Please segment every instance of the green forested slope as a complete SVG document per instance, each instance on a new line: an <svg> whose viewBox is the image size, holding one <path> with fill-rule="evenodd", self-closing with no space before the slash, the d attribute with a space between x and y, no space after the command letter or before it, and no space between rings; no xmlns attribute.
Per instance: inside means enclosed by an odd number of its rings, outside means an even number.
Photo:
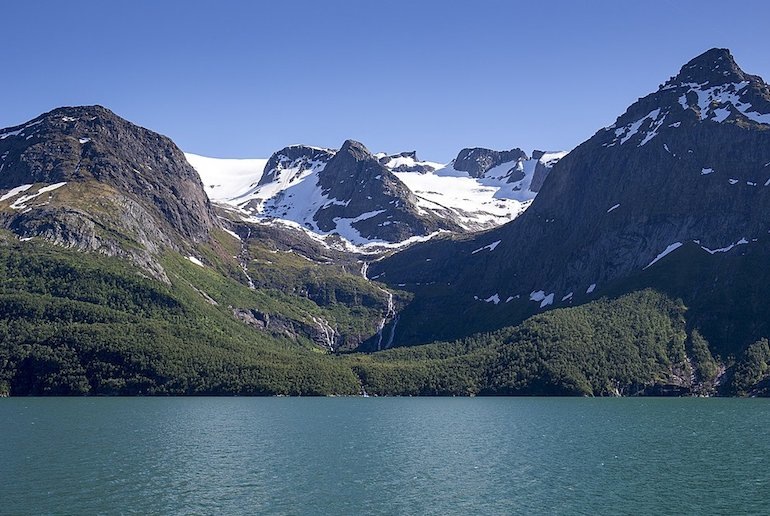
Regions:
<svg viewBox="0 0 770 516"><path fill-rule="evenodd" d="M321 308L310 300L278 290L251 290L210 267L201 267L171 253L163 260L171 285L137 275L137 269L118 260L30 242L7 240L0 245L0 393L15 395L165 395L172 394L315 395L367 393L381 395L516 395L763 394L767 390L770 355L767 340L758 340L744 352L720 356L690 319L687 305L657 290L648 289L533 316L519 325L458 340L368 354L331 355L302 333L302 318ZM263 329L243 322L233 314L236 306L266 312L284 323Z"/></svg>

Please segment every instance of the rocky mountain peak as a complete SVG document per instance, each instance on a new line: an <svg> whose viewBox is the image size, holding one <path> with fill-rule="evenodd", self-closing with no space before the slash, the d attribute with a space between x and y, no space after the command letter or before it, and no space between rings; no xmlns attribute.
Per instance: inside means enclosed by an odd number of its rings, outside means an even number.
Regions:
<svg viewBox="0 0 770 516"><path fill-rule="evenodd" d="M720 48L712 48L691 60L682 67L678 75L666 84L685 84L689 83L702 85L706 83L716 85L734 82L740 82L746 80L747 76L736 62L728 49Z"/></svg>
<svg viewBox="0 0 770 516"><path fill-rule="evenodd" d="M4 156L3 172L0 176L0 188L11 188L27 183L51 183L94 180L106 184L124 194L130 195L160 211L161 218L182 235L196 240L205 238L216 219L198 174L187 162L182 152L169 138L131 123L101 106L59 107L24 124L0 131L0 155Z"/></svg>
<svg viewBox="0 0 770 516"><path fill-rule="evenodd" d="M468 310L466 318L457 317L458 327L473 324L475 318L499 304L513 314L517 303L530 310L569 304L644 273L670 254L685 266L691 257L702 259L733 252L735 257L747 249L758 249L767 231L765 214L770 207L770 93L761 78L742 73L726 50L714 49L686 64L681 75L656 91L634 102L612 126L602 129L557 162L530 207L514 221L466 241L422 243L371 266L370 274L385 274L386 281L408 286L433 282L448 284L447 292L426 294L412 306L459 313L476 302L478 311ZM407 317L417 320L429 316L416 310ZM405 336L411 329L403 323L399 329ZM462 303L453 300L466 295ZM537 160L547 161L547 153Z"/></svg>
<svg viewBox="0 0 770 516"><path fill-rule="evenodd" d="M415 172L423 174L437 170L441 165L434 163L420 161L416 151L407 151L396 154L390 155L379 155L379 162L393 172Z"/></svg>
<svg viewBox="0 0 770 516"><path fill-rule="evenodd" d="M712 49L697 57L683 66L679 74L669 80L656 91L636 101L614 124L596 135L604 147L644 146L660 135L669 135L696 124L706 123L770 126L770 89L761 77L747 74L738 67L729 51L725 49Z"/></svg>
<svg viewBox="0 0 770 516"><path fill-rule="evenodd" d="M290 169L295 171L296 176L300 176L307 171L316 168L330 160L335 154L335 150L304 145L291 145L276 152L271 156L265 166L263 174L258 183L258 187L264 185L274 182L280 178L283 171ZM288 178L289 181L294 178Z"/></svg>
<svg viewBox="0 0 770 516"><path fill-rule="evenodd" d="M422 214L416 206L416 198L404 183L362 144L353 140L347 140L338 151L318 173L318 184L324 197L330 200L314 215L314 221L322 231L330 231L339 225L341 220L348 219L351 229L355 231L354 238L377 239L390 242L401 241L413 236L428 234L439 229L458 229L452 221L443 221L432 215Z"/></svg>
<svg viewBox="0 0 770 516"><path fill-rule="evenodd" d="M340 156L348 156L357 161L368 159L373 159L372 155L366 147L361 142L350 139L345 141L339 151Z"/></svg>
<svg viewBox="0 0 770 516"><path fill-rule="evenodd" d="M527 156L525 152L518 148L506 151L497 151L485 148L475 148L466 148L461 150L458 154L453 163L453 169L466 172L472 177L481 177L486 172L492 168L503 163L520 160L526 160Z"/></svg>
<svg viewBox="0 0 770 516"><path fill-rule="evenodd" d="M399 182L363 144L354 140L346 140L338 151L328 162L323 171L319 175L319 185L333 197L339 199L349 199L356 192L362 188L368 189L374 187L374 183L393 182Z"/></svg>

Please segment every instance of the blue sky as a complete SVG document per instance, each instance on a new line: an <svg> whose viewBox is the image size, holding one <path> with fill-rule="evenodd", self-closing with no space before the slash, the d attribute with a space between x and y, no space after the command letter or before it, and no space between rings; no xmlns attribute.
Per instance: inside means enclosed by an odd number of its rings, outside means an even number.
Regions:
<svg viewBox="0 0 770 516"><path fill-rule="evenodd" d="M637 98L651 92L690 59L711 47L729 47L744 70L770 79L770 44L767 39L770 2L746 0L729 9L724 1L603 1L525 2L482 0L468 1L232 1L69 1L3 2L3 46L0 127L16 125L60 105L101 104L136 123L170 136L186 151L217 157L264 157L292 142L337 147L347 138L359 139L373 151L417 150L421 158L447 162L463 147L570 149L589 137L599 128L609 124Z"/></svg>

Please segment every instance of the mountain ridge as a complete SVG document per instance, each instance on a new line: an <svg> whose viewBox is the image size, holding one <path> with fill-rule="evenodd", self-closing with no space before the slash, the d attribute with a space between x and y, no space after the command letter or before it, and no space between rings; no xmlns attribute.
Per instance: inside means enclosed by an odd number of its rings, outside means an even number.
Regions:
<svg viewBox="0 0 770 516"><path fill-rule="evenodd" d="M551 394L588 396L713 394L766 395L770 390L770 318L767 261L770 257L770 90L761 78L744 73L725 49L712 49L684 65L679 73L568 154L463 148L454 162L438 168L409 151L392 155L373 155L360 142L346 141L339 150L290 145L267 160L232 164L233 184L193 169L171 140L135 126L100 107L62 108L0 133L0 303L0 395L13 394ZM462 208L444 205L430 184L450 180L477 188L494 183L494 193L528 208L510 223L480 232L447 232L398 252L331 246L326 242L346 226L363 237L384 238L390 224L407 228L390 239L428 231L419 224L460 224ZM210 204L205 190L234 194L235 204ZM276 210L271 216L248 216L248 205ZM296 210L305 228L279 210Z"/></svg>
<svg viewBox="0 0 770 516"><path fill-rule="evenodd" d="M452 162L446 165L428 161L420 161L413 150L393 155L363 153L335 171L325 169L340 151L305 145L292 145L276 152L267 160L219 160L187 153L188 161L197 167L214 202L225 208L233 207L242 212L246 218L295 223L320 236L338 234L355 244L391 244L402 245L416 238L426 238L436 234L436 230L464 232L490 228L515 218L528 207L538 188L553 166L566 152L548 153L536 150L531 158L522 152L506 151L502 153L488 149L475 148L476 159L485 160L484 172L474 177L467 172L455 169ZM358 235L344 223L364 214L391 209L386 205L393 201L410 206L415 215L407 225L408 231L388 231L393 213L385 213L382 229L374 231L369 227L369 238ZM374 174L363 182L370 186L386 180L389 185L384 189L395 191L397 199L384 200L370 192L365 193L353 204L359 208L341 218L342 205L348 206L353 199L356 189L351 187L350 174L355 175L356 165L365 155ZM249 178L241 164L253 163ZM506 162L499 159L510 154L514 160ZM458 155L463 156L470 149L462 149ZM353 221L352 225L362 225L360 221Z"/></svg>
<svg viewBox="0 0 770 516"><path fill-rule="evenodd" d="M724 90L724 75L718 67L712 75L718 90L702 89L713 93L711 102L702 109L690 84L681 82L691 68L710 60L714 66L738 67L725 51L709 51L689 62L667 85L633 103L611 126L602 129L558 162L529 209L520 217L503 226L467 239L420 244L372 265L371 274L392 285L399 284L415 291L425 291L424 284L445 285L414 306L416 321L433 299L447 310L467 312L452 327L473 326L472 319L486 308L466 308L475 305L495 305L499 324L514 323L541 309L563 306L600 295L607 284L649 266L668 252L677 254L674 245L697 240L705 253L717 250L740 251L738 243L766 239L765 214L770 200L770 128L748 105L755 95L770 100L767 86L754 77L738 90ZM412 334L402 317L401 343L419 339L417 328ZM456 329L429 338L456 336Z"/></svg>

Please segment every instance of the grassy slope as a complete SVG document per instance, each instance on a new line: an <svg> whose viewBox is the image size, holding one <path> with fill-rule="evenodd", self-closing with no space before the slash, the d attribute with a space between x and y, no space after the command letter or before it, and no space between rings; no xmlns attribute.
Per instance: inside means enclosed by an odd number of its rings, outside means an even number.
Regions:
<svg viewBox="0 0 770 516"><path fill-rule="evenodd" d="M671 385L700 392L712 392L719 366L709 348L709 318L669 293L648 289L571 308L557 309L532 317L517 326L474 335L461 340L365 354L330 356L299 333L293 335L250 327L233 317L233 306L280 315L299 324L315 314L355 327L355 311L343 300L317 304L304 293L293 290L307 284L302 275L318 273L321 285L349 285L340 291L347 295L361 285L360 296L375 295L376 287L343 274L323 276L319 265L288 253L269 253L272 263L263 272L265 282L274 281L279 273L287 277L281 288L250 290L234 279L241 273L231 259L238 244L219 235L213 245L200 247L197 253L209 266L203 268L173 253L162 260L171 286L136 275L136 269L116 259L7 238L0 242L0 390L17 394L357 394L362 386L371 394L415 395L536 394L595 395L654 393L654 385ZM767 342L757 340L748 353L736 351L722 361L733 366L723 392L741 394L761 393L770 369ZM664 267L654 272L662 283L674 284ZM267 251L252 249L255 268Z"/></svg>
<svg viewBox="0 0 770 516"><path fill-rule="evenodd" d="M114 259L63 250L43 245L8 240L0 248L0 388L15 394L295 394L358 393L359 382L349 368L316 352L317 348L307 340L284 338L248 327L234 318L231 307L246 302L265 311L288 310L291 304L248 289L210 269L200 267L177 256L168 256L164 264L173 284L169 286L137 276L136 270ZM216 300L216 306L200 293L205 289L207 298Z"/></svg>

